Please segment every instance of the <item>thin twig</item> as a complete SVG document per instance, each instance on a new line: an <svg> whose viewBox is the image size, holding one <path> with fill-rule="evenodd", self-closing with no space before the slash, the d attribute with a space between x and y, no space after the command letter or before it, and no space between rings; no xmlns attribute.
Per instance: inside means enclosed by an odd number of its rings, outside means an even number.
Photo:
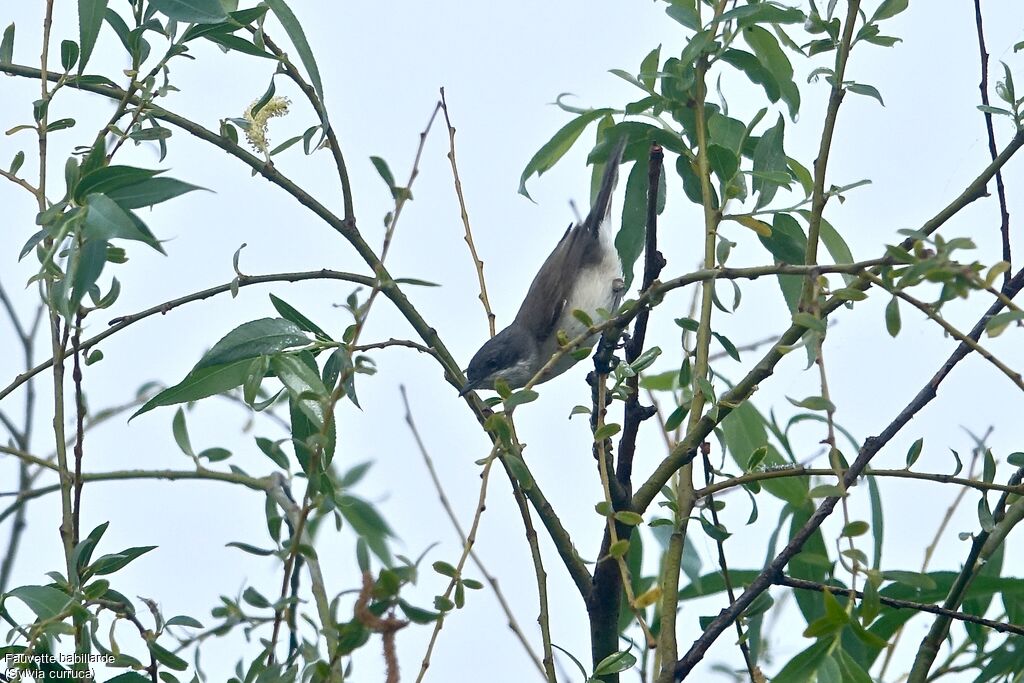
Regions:
<svg viewBox="0 0 1024 683"><path fill-rule="evenodd" d="M182 296L154 306L134 314L116 317L110 320L108 328L81 343L82 352L86 352L100 342L134 323L157 314L163 315L185 304L206 299L224 293L231 292L234 286L241 288L252 285L276 282L294 282L310 280L342 280L372 287L375 278L356 274L322 269L323 270L262 275L241 275L234 281ZM51 358L17 376L13 382L0 391L1 400L22 384L54 364Z"/></svg>
<svg viewBox="0 0 1024 683"><path fill-rule="evenodd" d="M801 465L795 465L779 468L754 471L705 486L694 493L699 500L717 493L754 482L792 477L829 476L836 475L845 476L849 469L812 468ZM906 469L869 469L864 476L910 479L955 485L984 492L989 491L1011 492L1020 495L1024 495L1024 485L1013 486L994 482L987 482L938 473L917 472Z"/></svg>
<svg viewBox="0 0 1024 683"><path fill-rule="evenodd" d="M986 48L984 33L981 0L974 0L976 25L981 69L981 76L979 86L982 101L985 106L990 106L988 90L988 69L989 55ZM1011 264L1011 249L1009 225L1009 216L1005 189L1001 170L995 176L1001 218L1000 229L1002 248L1002 258L1007 264ZM986 127L989 151L993 161L997 156L997 151L992 114L987 111L983 113ZM1007 268L1003 275L1004 286L1009 283L1011 270Z"/></svg>
<svg viewBox="0 0 1024 683"><path fill-rule="evenodd" d="M82 352L80 345L83 316L80 312L76 315L75 331L72 338L73 370L72 374L74 389L76 420L75 442L73 451L75 460L73 486L74 484L73 516L73 541L76 546L80 539L81 498L82 490L82 463L84 455L84 444L86 408L82 386L83 377L81 356Z"/></svg>
<svg viewBox="0 0 1024 683"><path fill-rule="evenodd" d="M486 507L485 502L491 468L497 456L497 447L493 447L485 462L480 476L481 481L475 513L460 556L455 568L455 572L443 596L447 600L461 579L463 569L475 542L476 536L483 513ZM431 636L416 679L416 683L421 683L430 665L430 660L439 634L445 619L445 615L443 612L435 621Z"/></svg>
<svg viewBox="0 0 1024 683"><path fill-rule="evenodd" d="M983 358L993 365L1005 375L1020 389L1024 392L1024 377L1019 373L1008 366L984 348L976 340L965 335L939 315L934 308L910 295L903 290L897 289L880 278L870 273L865 273L861 276L868 278L875 285L887 290L895 296L911 304L940 326L949 334L961 342L968 345Z"/></svg>
<svg viewBox="0 0 1024 683"><path fill-rule="evenodd" d="M808 221L808 237L804 262L808 264L817 264L817 255L823 211L828 197L825 191L826 172L839 109L846 91L845 72L853 42L853 36L861 0L849 0L847 13L842 37L836 52L834 72L830 78L831 88L818 151L813 167L814 175L813 181L811 211ZM800 307L810 307L814 288L810 275L805 281Z"/></svg>
<svg viewBox="0 0 1024 683"><path fill-rule="evenodd" d="M264 31L263 40L268 49L280 60L288 77L298 85L312 106L315 112L324 124L327 145L332 155L338 175L342 191L344 220L354 225L355 219L353 200L349 177L346 164L333 125L329 125L326 113L326 106L318 97L314 88L304 78L301 73L292 63L287 56ZM255 35L256 31L251 27L246 27Z"/></svg>
<svg viewBox="0 0 1024 683"><path fill-rule="evenodd" d="M442 483L413 418L405 386L399 386L405 411L405 421L411 432L427 469L441 505L457 533L464 548L467 542L467 537L446 494ZM517 621L506 598L500 588L497 580L485 567L474 548L469 554L492 589L508 621L508 625L542 676L546 679L545 667L540 657L533 650Z"/></svg>
<svg viewBox="0 0 1024 683"><path fill-rule="evenodd" d="M447 125L449 136L449 151L448 156L452 169L455 189L460 207L460 214L465 230L464 239L468 246L477 276L480 291L479 298L484 308L488 320L489 332L492 338L495 334L495 315L491 308L487 292L483 269L484 262L478 256L472 234L465 200L456 161L455 138L456 130L451 122L445 96L445 91L443 86L440 90L441 105Z"/></svg>
<svg viewBox="0 0 1024 683"><path fill-rule="evenodd" d="M878 596L879 601L883 604L898 609L908 609L918 612L924 612L939 615L963 622L981 625L1001 633L1008 633L1018 635L1024 635L1024 627L1016 624L996 621L930 604ZM775 578L773 584L803 590L810 590L820 592L852 593L859 599L863 599L863 593L839 586L833 586L783 575Z"/></svg>
<svg viewBox="0 0 1024 683"><path fill-rule="evenodd" d="M21 186L33 195L37 197L39 194L39 190L23 179L18 177L4 169L0 168L0 177L6 178L17 185Z"/></svg>
<svg viewBox="0 0 1024 683"><path fill-rule="evenodd" d="M27 329L22 323L2 284L0 284L0 303L6 311L22 347L24 367L29 368L33 366L34 344L44 307L40 304L32 322ZM6 551L0 564L0 593L5 591L10 581L22 538L27 527L27 506L22 505L18 508L13 521ZM20 429L4 414L0 412L0 417L10 432L16 446L23 451L29 451L31 447L33 426L35 419L35 391L34 382L30 381L27 386L24 405L23 425ZM18 492L26 491L31 487L30 464L23 460L18 463Z"/></svg>
<svg viewBox="0 0 1024 683"><path fill-rule="evenodd" d="M947 610L953 611L961 605L971 584L998 548L1003 545L1008 534L1024 517L1024 499L1017 497L1011 504L1008 493L1002 493L992 513L993 527L981 531L975 535L963 567L953 581L942 606ZM928 632L922 640L907 678L907 683L925 683L930 669L941 646L947 637L952 619L949 614L940 614L933 622ZM1008 481L1012 484L1019 484L1024 476L1024 467L1017 470ZM1016 277L1010 281L1013 286Z"/></svg>
<svg viewBox="0 0 1024 683"><path fill-rule="evenodd" d="M964 486L959 489L951 504L947 508L933 536L930 544L926 547L920 571L923 575L927 571L934 553L940 542L945 536L945 530L969 490L968 486ZM879 680L886 680L885 676L902 636L905 632L904 624L899 627L887 646L882 666L879 672ZM972 451L972 456L968 466L967 479L973 479L978 459L980 455L980 448L976 447Z"/></svg>
<svg viewBox="0 0 1024 683"><path fill-rule="evenodd" d="M754 660L740 620L736 620L735 625L738 638L737 642L749 674L751 683L756 683L764 678ZM734 588L732 584L725 552L724 541L721 537L715 537L715 541L718 553L718 560L730 604L736 601ZM705 483L708 487L713 483L714 471L710 459L710 447L701 447L704 465ZM707 507L710 511L712 522L716 528L720 526L719 518L712 494L709 494Z"/></svg>

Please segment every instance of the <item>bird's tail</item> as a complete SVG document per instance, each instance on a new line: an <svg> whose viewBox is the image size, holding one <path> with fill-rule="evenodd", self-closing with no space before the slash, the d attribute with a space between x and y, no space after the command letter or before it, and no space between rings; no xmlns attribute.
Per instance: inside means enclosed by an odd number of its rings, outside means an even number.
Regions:
<svg viewBox="0 0 1024 683"><path fill-rule="evenodd" d="M624 135L616 144L609 156L606 164L600 187L592 207L583 225L585 230L592 232L598 232L603 224L607 224L611 208L611 198L617 182L619 165L628 139Z"/></svg>

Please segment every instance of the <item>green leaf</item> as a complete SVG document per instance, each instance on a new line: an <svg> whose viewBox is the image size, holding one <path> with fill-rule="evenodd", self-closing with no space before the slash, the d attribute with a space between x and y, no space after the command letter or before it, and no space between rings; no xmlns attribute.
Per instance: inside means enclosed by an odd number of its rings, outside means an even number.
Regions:
<svg viewBox="0 0 1024 683"><path fill-rule="evenodd" d="M722 431L729 454L741 469L748 471L748 463L758 449L763 448L767 449L767 453L762 462L765 467L779 466L789 464L769 442L764 418L748 400L730 412L722 422ZM761 481L762 486L771 494L796 506L803 506L809 486L805 478L786 477Z"/></svg>
<svg viewBox="0 0 1024 683"><path fill-rule="evenodd" d="M202 24L211 24L220 23L228 20L228 14L219 0L150 0L150 6L170 18L182 22Z"/></svg>
<svg viewBox="0 0 1024 683"><path fill-rule="evenodd" d="M879 91L875 87L865 84L851 83L846 86L846 89L850 92L871 97L875 99L884 106L884 101Z"/></svg>
<svg viewBox="0 0 1024 683"><path fill-rule="evenodd" d="M5 596L17 598L22 601L36 614L39 619L50 619L63 612L72 602L72 598L67 594L50 586L23 586L10 590Z"/></svg>
<svg viewBox="0 0 1024 683"><path fill-rule="evenodd" d="M228 459L232 454L230 450L220 447L211 447L203 450L198 453L197 457L206 459L211 462L217 462Z"/></svg>
<svg viewBox="0 0 1024 683"><path fill-rule="evenodd" d="M435 622L440 615L436 612L417 607L412 605L403 599L399 599L398 604L404 615L412 622L418 624L425 624Z"/></svg>
<svg viewBox="0 0 1024 683"><path fill-rule="evenodd" d="M821 333L826 332L827 328L826 322L820 318L808 312L803 311L797 313L792 316L793 323L814 331Z"/></svg>
<svg viewBox="0 0 1024 683"><path fill-rule="evenodd" d="M594 676L600 676L618 673L625 671L633 667L636 663L637 659L634 655L627 651L623 651L614 653L606 657L597 664L594 671Z"/></svg>
<svg viewBox="0 0 1024 683"><path fill-rule="evenodd" d="M1004 331L1011 322L1024 320L1024 311L1005 311L991 317L987 322L985 327L987 335L991 337L997 337Z"/></svg>
<svg viewBox="0 0 1024 683"><path fill-rule="evenodd" d="M235 547L247 553L259 556L269 556L275 554L276 551L272 549L265 549L240 542L228 542L225 547Z"/></svg>
<svg viewBox="0 0 1024 683"><path fill-rule="evenodd" d="M330 126L327 115L321 78L317 63L299 21L284 0L265 0L265 4L273 11L284 28L308 74L310 82L323 108L322 122L324 131L328 130Z"/></svg>
<svg viewBox="0 0 1024 683"><path fill-rule="evenodd" d="M97 283L107 259L107 241L100 239L87 240L81 247L75 247L70 257L73 262L68 274L72 288L67 311L69 316L76 310L88 291Z"/></svg>
<svg viewBox="0 0 1024 683"><path fill-rule="evenodd" d="M166 626L183 626L193 628L203 628L202 623L192 617L185 615L178 615L168 619L165 623Z"/></svg>
<svg viewBox="0 0 1024 683"><path fill-rule="evenodd" d="M886 328L891 337L895 337L899 334L901 327L898 298L894 295L890 301L886 306L885 311L885 320Z"/></svg>
<svg viewBox="0 0 1024 683"><path fill-rule="evenodd" d="M639 79L644 86L648 89L653 89L656 79L654 75L660 64L660 57L661 44L653 50L641 61Z"/></svg>
<svg viewBox="0 0 1024 683"><path fill-rule="evenodd" d="M382 158L378 156L371 156L370 159L378 173L392 192L395 196L396 183L395 179L386 161Z"/></svg>
<svg viewBox="0 0 1024 683"><path fill-rule="evenodd" d="M642 516L638 513L630 511L619 511L614 513L614 518L621 523L631 526L637 526L643 524L644 521Z"/></svg>
<svg viewBox="0 0 1024 683"><path fill-rule="evenodd" d="M787 397L788 401L795 406L814 411L826 411L835 412L835 405L829 400L820 396L810 396L800 401L796 401Z"/></svg>
<svg viewBox="0 0 1024 683"><path fill-rule="evenodd" d="M78 0L79 30L79 40L81 48L80 59L78 63L78 74L82 73L93 51L106 12L107 0Z"/></svg>
<svg viewBox="0 0 1024 683"><path fill-rule="evenodd" d="M0 64L11 64L13 60L13 48L15 33L15 25L13 22L7 26L3 33L2 39L0 39Z"/></svg>
<svg viewBox="0 0 1024 683"><path fill-rule="evenodd" d="M890 18L906 10L909 5L909 0L883 0L873 15L869 23L873 23L882 20Z"/></svg>
<svg viewBox="0 0 1024 683"><path fill-rule="evenodd" d="M188 667L188 663L170 651L164 648L155 641L147 641L148 647L154 658L162 664L176 671L185 671Z"/></svg>
<svg viewBox="0 0 1024 683"><path fill-rule="evenodd" d="M172 430L174 438L179 448L187 455L191 457L195 457L190 441L183 409L179 407L175 414L172 423Z"/></svg>
<svg viewBox="0 0 1024 683"><path fill-rule="evenodd" d="M793 657L772 679L772 683L810 683L815 680L816 672L821 664L828 656L831 645L831 638L821 638L812 645Z"/></svg>
<svg viewBox="0 0 1024 683"><path fill-rule="evenodd" d="M506 409L534 401L540 396L535 390L524 390L526 389L513 392L504 402Z"/></svg>
<svg viewBox="0 0 1024 683"><path fill-rule="evenodd" d="M928 591L933 590L937 587L935 580L927 574L917 572L898 570L889 570L882 573L884 579L897 582L909 587Z"/></svg>
<svg viewBox="0 0 1024 683"><path fill-rule="evenodd" d="M907 469L911 468L920 456L923 449L923 437L915 441L908 450L906 457L906 465Z"/></svg>
<svg viewBox="0 0 1024 683"><path fill-rule="evenodd" d="M670 432L675 431L682 423L688 412L689 404L677 406L665 421L665 431Z"/></svg>
<svg viewBox="0 0 1024 683"><path fill-rule="evenodd" d="M433 563L432 567L437 573L450 578L454 578L458 573L457 569L454 566L447 562L439 560Z"/></svg>
<svg viewBox="0 0 1024 683"><path fill-rule="evenodd" d="M712 332L712 334L719 342L730 357L737 361L741 361L738 349L735 346L727 337L716 332Z"/></svg>
<svg viewBox="0 0 1024 683"><path fill-rule="evenodd" d="M609 545L608 556L615 558L625 557L629 550L630 542L625 539L621 539Z"/></svg>
<svg viewBox="0 0 1024 683"><path fill-rule="evenodd" d="M700 23L694 0L678 0L670 3L666 9L666 14L687 28L695 31L700 29Z"/></svg>
<svg viewBox="0 0 1024 683"><path fill-rule="evenodd" d="M162 391L144 404L130 419L161 406L165 406L194 401L224 392L242 385L248 375L251 362L248 358L233 363L194 369L179 383Z"/></svg>
<svg viewBox="0 0 1024 683"><path fill-rule="evenodd" d="M166 254L161 245L141 221L136 219L106 195L93 193L88 195L85 201L86 211L83 223L83 235L89 240L125 239L144 242L162 254Z"/></svg>
<svg viewBox="0 0 1024 683"><path fill-rule="evenodd" d="M76 64L79 56L79 49L78 45L75 41L66 39L61 41L61 62L62 66L66 71L70 71Z"/></svg>
<svg viewBox="0 0 1024 683"><path fill-rule="evenodd" d="M151 206L193 191L207 189L168 177L153 177L131 185L109 190L105 194L125 209L131 209Z"/></svg>
<svg viewBox="0 0 1024 683"><path fill-rule="evenodd" d="M708 149L708 159L712 170L722 183L727 185L734 177L739 168L739 159L736 153L731 150L715 144L711 144Z"/></svg>
<svg viewBox="0 0 1024 683"><path fill-rule="evenodd" d="M647 192L647 165L641 161L636 161L627 177L625 194L622 207L621 226L615 237L615 244L623 269L625 290L629 289L634 277L634 268L637 260L643 252L646 236Z"/></svg>
<svg viewBox="0 0 1024 683"><path fill-rule="evenodd" d="M519 189L519 193L532 200L526 188L526 181L534 174L539 176L551 168L571 147L589 124L607 114L612 113L611 109L604 108L591 110L580 115L558 130L551 139L538 150L527 164L521 176Z"/></svg>
<svg viewBox="0 0 1024 683"><path fill-rule="evenodd" d="M629 366L634 372L639 373L649 368L662 353L661 347L653 346L645 351L634 361Z"/></svg>
<svg viewBox="0 0 1024 683"><path fill-rule="evenodd" d="M787 105L791 119L795 120L800 104L800 97L799 90L793 81L793 68L788 58L773 34L761 26L750 26L743 29L743 37L753 50L756 57L761 64L772 76L778 85L781 98Z"/></svg>
<svg viewBox="0 0 1024 683"><path fill-rule="evenodd" d="M83 175L75 187L73 195L75 200L81 203L87 195L94 193L106 194L115 189L132 185L153 177L164 172L160 170L146 169L120 165L112 165L95 169Z"/></svg>
<svg viewBox="0 0 1024 683"><path fill-rule="evenodd" d="M385 540L393 535L387 523L377 510L367 502L355 496L348 494L340 494L336 500L338 509L346 521L361 538L365 539L369 548L386 564L390 566L393 562Z"/></svg>
<svg viewBox="0 0 1024 683"><path fill-rule="evenodd" d="M326 417L325 408L322 401L327 398L328 393L318 373L301 360L296 354L277 354L271 357L271 367L285 386L293 399L297 402L300 409L314 424L317 429L321 428Z"/></svg>
<svg viewBox="0 0 1024 683"><path fill-rule="evenodd" d="M613 423L603 425L594 432L594 441L597 442L611 437L621 431L621 424Z"/></svg>
<svg viewBox="0 0 1024 683"><path fill-rule="evenodd" d="M709 537L716 541L724 541L732 535L722 524L716 524L702 516L698 516L690 519L695 519L700 522L703 530Z"/></svg>
<svg viewBox="0 0 1024 683"><path fill-rule="evenodd" d="M265 437L256 437L255 440L258 447L261 451L277 465L281 468L285 470L289 469L289 464L287 456L277 443Z"/></svg>
<svg viewBox="0 0 1024 683"><path fill-rule="evenodd" d="M870 526L866 521L851 521L842 528L841 536L848 537L854 537L862 535L868 532L870 528Z"/></svg>
<svg viewBox="0 0 1024 683"><path fill-rule="evenodd" d="M72 558L73 563L79 571L90 563L93 550L109 526L109 522L104 522L93 529L84 540L80 541L75 547L73 551Z"/></svg>
<svg viewBox="0 0 1024 683"><path fill-rule="evenodd" d="M104 555L95 560L89 567L90 572L95 575L104 575L111 574L119 570L140 556L156 548L158 546L145 546L143 547L135 547L126 549L115 554Z"/></svg>
<svg viewBox="0 0 1024 683"><path fill-rule="evenodd" d="M269 296L274 307L283 318L294 323L301 329L319 336L328 340L333 340L325 331L296 309L283 300L271 293Z"/></svg>
<svg viewBox="0 0 1024 683"><path fill-rule="evenodd" d="M754 208L759 209L768 205L772 200L781 184L770 180L774 172L788 175L787 158L784 149L784 118L780 115L776 125L766 131L757 142L754 148L752 190L759 195Z"/></svg>
<svg viewBox="0 0 1024 683"><path fill-rule="evenodd" d="M993 514L986 498L982 497L979 501L978 506L978 513L979 523L983 531L990 533L995 529L995 523Z"/></svg>
<svg viewBox="0 0 1024 683"><path fill-rule="evenodd" d="M286 349L310 344L310 340L297 324L282 318L265 318L241 324L226 335L207 351L196 365L194 370L221 365L231 364L239 361L276 353Z"/></svg>
<svg viewBox="0 0 1024 683"><path fill-rule="evenodd" d="M532 487L534 482L532 474L529 469L524 460L513 454L508 454L504 457L504 461L513 475L525 490Z"/></svg>

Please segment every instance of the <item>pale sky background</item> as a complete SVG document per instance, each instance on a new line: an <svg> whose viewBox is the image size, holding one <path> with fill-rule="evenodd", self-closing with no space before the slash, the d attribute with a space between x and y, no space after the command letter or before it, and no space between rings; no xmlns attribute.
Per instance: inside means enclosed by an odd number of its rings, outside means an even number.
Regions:
<svg viewBox="0 0 1024 683"><path fill-rule="evenodd" d="M531 276L573 216L567 201L586 204L591 171L583 165L594 134L589 131L555 169L529 184L536 205L516 194L519 175L532 155L569 117L550 103L562 92L573 92L580 106L619 106L639 95L607 69L637 71L644 54L661 42L663 58L681 50L686 33L663 13L664 3L597 1L492 3L319 2L292 0L320 64L328 108L350 167L360 229L378 247L392 199L367 158L382 155L402 184L440 86L444 86L456 128L460 172L499 327L511 321ZM848 77L878 87L887 105L851 93L840 111L828 182L874 181L829 205L826 217L845 235L856 259L876 258L901 228L915 228L945 205L989 162L978 91L979 69L972 2L916 2L883 30L905 40L892 49L861 45L850 62ZM124 284L115 308L90 317L87 335L105 328L105 321L231 279L231 255L244 242L240 268L251 274L326 268L367 272L349 245L294 200L218 150L176 130L164 163L149 146L119 153L119 162L168 169L172 176L212 189L165 203L143 217L165 243L168 258L132 243L128 265L110 269ZM447 583L427 566L435 560L457 561L461 546L444 515L404 420L398 385L405 383L419 428L464 524L472 517L487 440L431 358L404 349L374 353L380 373L358 381L362 412L343 402L338 411L339 464L377 463L354 492L377 503L399 536L393 549L414 558L435 541L414 596L425 606ZM116 590L157 599L166 615L189 614L212 626L209 609L250 583L270 597L280 588L280 564L224 547L229 540L268 546L261 495L221 483L145 482L93 484L85 489L82 528L111 521L99 553L152 543L160 547L115 575ZM266 292L283 297L328 330L339 333L350 321L340 308L349 285L335 282L248 287L234 301L223 295L138 324L101 345L106 359L86 369L89 404L95 409L126 402L145 381L178 382L213 342L242 322L274 314ZM435 125L387 264L395 277L418 277L443 285L405 291L464 366L487 334L455 199L443 126ZM955 345L922 316L903 307L904 330L896 340L885 334L881 311L888 299L875 292L869 300L837 314L825 348L838 421L861 440L880 431L929 378ZM586 558L596 555L602 527L592 508L601 495L584 419L566 420L572 405L589 402L585 363L542 388L540 401L517 411L517 424L534 474ZM1024 444L1019 392L991 366L974 355L958 365L933 402L873 461L875 467L902 467L908 444L925 436L920 471L953 472L952 448L967 454L976 435L995 425L989 444L1000 461ZM446 621L427 680L512 682L536 676L486 589ZM273 64L196 42L197 61L173 61L175 92L165 106L215 130L220 118L237 116L265 91ZM536 594L526 541L503 474L494 473L477 547L537 648ZM892 479L880 482L887 511L883 568L915 570L956 488ZM86 470L191 468L171 438L172 409L159 409L127 424L120 418L87 435ZM265 420L241 435L249 416L239 408L211 398L187 414L194 447L227 446L235 464L258 476L269 471L251 436L285 436ZM0 280L27 316L35 293L21 287L34 271L34 259L14 262L21 245L34 230L34 203L23 189L0 182ZM773 279L743 284L744 300L736 315L715 314L715 328L740 345L784 330L788 315ZM685 199L669 158L669 205L660 225L667 277L690 271L700 259L700 211ZM28 532L12 585L46 583L45 572L64 566L58 536L59 500L53 496L31 503ZM554 641L584 661L590 660L585 608L551 546L545 542ZM68 89L51 105L51 119L73 115L79 125L51 136L51 188L61 188L63 161L73 145L89 141L112 107L107 100ZM746 528L747 501L731 498L722 518L734 534L727 544L731 567L758 568L778 512L776 501L762 494L760 521ZM1018 1L984 3L993 87L1004 58L1024 84L1024 59L1010 47L1024 37L1024 19ZM757 406L786 418L794 411L784 398L818 394L817 372L804 372L800 353L783 361L754 397ZM297 146L276 160L278 168L340 213L340 195L328 154L305 158ZM828 86L821 82L803 89L802 118L786 127L787 152L809 167L816 151ZM973 237L985 264L1000 259L995 197L968 206L941 234ZM16 22L15 63L38 65L41 2L0 4L0 25ZM692 290L674 292L657 312L648 340L666 350L654 371L678 367L678 331L671 319L687 314ZM318 549L333 591L357 585L351 532L322 536ZM968 548L956 533L976 530L976 494L970 493L951 523L932 568L957 569ZM26 79L1 78L0 130L28 121L39 85ZM791 599L771 632L770 674L805 646ZM202 663L211 680L225 680L242 651L249 660L260 648L236 637L208 643ZM286 79L277 79L278 92L294 100L293 114L271 126L272 141L281 142L312 124L312 114ZM414 336L406 322L382 297L373 311L364 340ZM768 255L748 230L729 223L722 232L737 243L729 265L764 265ZM105 25L88 71L116 74L124 67L122 45ZM407 681L415 675L431 629L402 630L397 645ZM746 117L761 106L755 86L732 76L722 82L734 116ZM699 633L697 616L715 614L725 603L719 599L685 604L680 618L681 650ZM1024 162L1015 158L1005 170L1013 224L1024 216ZM643 431L635 470L642 480L665 449L649 422ZM0 323L0 385L22 369L7 320ZM0 138L0 164L26 150L25 176L36 173L30 132ZM74 2L56 2L53 64L61 38L78 37ZM353 681L382 680L377 642L359 651ZM699 680L716 680L710 665L741 660L725 634L701 664ZM1018 329L986 344L1019 371L1024 365ZM948 319L966 328L990 305L985 296L948 306ZM47 378L43 374L34 453L49 454ZM903 638L898 661L907 662L930 621L916 617ZM797 431L806 457L814 455L824 429L810 423ZM745 352L742 365L726 360L715 369L735 380L761 356ZM698 531L694 536L708 572L715 566L713 544ZM14 489L15 462L1 458L0 491ZM857 487L851 501L854 518L867 519L866 487ZM794 63L798 78L833 58L829 55ZM1020 566L1024 554L1011 538L1005 566ZM137 637L119 629L121 646L139 653ZM20 391L4 401L3 410L20 415ZM1015 268L1024 263L1024 240L1017 228ZM1013 135L1008 122L995 128L1002 145ZM829 539L840 527L837 515L824 526ZM267 30L282 44L284 34L272 19Z"/></svg>

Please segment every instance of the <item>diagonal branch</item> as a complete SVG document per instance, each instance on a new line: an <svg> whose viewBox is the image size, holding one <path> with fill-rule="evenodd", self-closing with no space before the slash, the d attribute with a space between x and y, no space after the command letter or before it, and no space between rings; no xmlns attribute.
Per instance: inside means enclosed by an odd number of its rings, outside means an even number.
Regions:
<svg viewBox="0 0 1024 683"><path fill-rule="evenodd" d="M785 567L832 512L839 501L839 497L827 497L819 506L802 528L794 534L789 543L750 584L740 597L714 619L675 666L675 680L682 680L703 657L710 645L741 615L743 611L781 575ZM877 436L868 438L864 443L857 457L843 476L844 487L854 486L857 479L878 451L883 447L923 408L935 398L938 388L955 366L971 352L971 345L961 342L936 373L893 420ZM987 321L1005 307L1001 301L996 301L977 322L968 336L976 341L984 331ZM1024 287L1024 268L1011 279L1004 291L1011 299Z"/></svg>
<svg viewBox="0 0 1024 683"><path fill-rule="evenodd" d="M717 420L713 420L706 415L677 443L667 458L660 463L633 497L632 509L639 512L646 510L668 480L680 467L693 459L696 448L718 423L728 415L732 408L748 398L760 383L773 374L775 367L784 355L785 348L798 342L807 329L795 323L781 335L778 341L753 368L749 373L719 399L719 412ZM954 199L934 216L923 224L918 232L925 235L932 234L965 207L985 194L985 186L995 174L1024 144L1024 130L1017 133L1013 139L994 161ZM844 303L834 296L822 306L822 318L826 317ZM850 286L866 290L870 285L869 280L862 277ZM900 244L905 250L912 247L913 239L909 237ZM1012 294L1004 289L1004 293L1012 299ZM1004 304L1000 301L1000 309Z"/></svg>

